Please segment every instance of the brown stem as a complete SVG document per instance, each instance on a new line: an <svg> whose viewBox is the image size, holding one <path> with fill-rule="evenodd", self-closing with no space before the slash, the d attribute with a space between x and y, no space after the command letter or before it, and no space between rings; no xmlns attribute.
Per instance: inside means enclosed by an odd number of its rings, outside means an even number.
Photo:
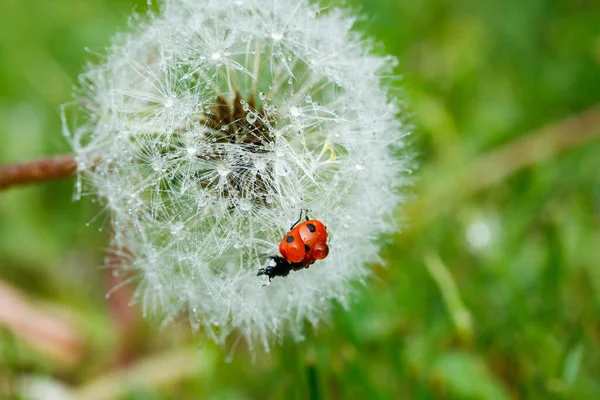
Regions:
<svg viewBox="0 0 600 400"><path fill-rule="evenodd" d="M505 180L517 172L549 159L558 154L583 145L587 143L600 138L600 106L597 106L541 129L518 137L507 144L495 149L462 167L457 169L450 175L430 186L431 188L420 196L417 201L408 205L405 212L411 225L410 230L413 234L444 213L450 212L458 202L476 193L487 189ZM440 170L439 166L435 167Z"/></svg>
<svg viewBox="0 0 600 400"><path fill-rule="evenodd" d="M12 165L0 166L0 190L8 188L15 185L21 185L41 182L73 176L77 169L77 164L73 155L67 154L29 162Z"/></svg>
<svg viewBox="0 0 600 400"><path fill-rule="evenodd" d="M470 185L469 190L474 193L485 189L504 180L516 172L546 160L558 153L561 153L584 144L600 137L600 106L596 106L558 123L546 127L527 135L522 136L507 144L481 157L469 166L467 175Z"/></svg>

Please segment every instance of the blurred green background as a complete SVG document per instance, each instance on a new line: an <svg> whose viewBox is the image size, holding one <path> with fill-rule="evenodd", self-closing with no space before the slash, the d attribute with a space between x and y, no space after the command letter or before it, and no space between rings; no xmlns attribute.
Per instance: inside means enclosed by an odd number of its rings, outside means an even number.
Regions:
<svg viewBox="0 0 600 400"><path fill-rule="evenodd" d="M357 284L354 303L348 312L335 305L332 320L313 330L307 325L305 342L286 341L268 354L250 351L241 343L233 354L189 333L185 320L165 329L139 317L135 308L126 308L128 288L107 299L104 294L115 283L103 260L107 245L106 218L90 197L73 203L73 180L54 182L0 192L0 317L9 310L28 317L16 327L0 323L0 398L80 399L253 399L274 398L481 399L600 399L600 140L590 140L569 149L545 144L549 136L535 135L537 129L559 123L600 103L600 2L593 0L462 1L438 0L348 0L346 5L359 7L362 29L382 44L378 50L396 55L415 130L414 145L420 165L411 206L397 217L403 232L387 239L382 253L389 266L374 266L376 275L365 288ZM125 29L131 10L146 11L146 1L88 0L0 0L0 163L10 163L69 151L61 132L59 106L71 99L71 93L86 60L103 51L113 33ZM469 180L486 174L500 177L486 186ZM549 147L545 157L528 161L536 149ZM581 125L572 125L563 134L577 138ZM534 132L531 147L523 147L523 135ZM508 173L521 159L532 166ZM598 137L600 124L585 128ZM509 144L502 157L491 157ZM22 310L6 299L19 299Z"/></svg>

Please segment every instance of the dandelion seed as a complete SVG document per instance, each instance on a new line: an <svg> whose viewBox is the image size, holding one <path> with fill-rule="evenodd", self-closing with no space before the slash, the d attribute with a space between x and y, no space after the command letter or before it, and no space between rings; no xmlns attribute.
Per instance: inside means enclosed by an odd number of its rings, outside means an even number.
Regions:
<svg viewBox="0 0 600 400"><path fill-rule="evenodd" d="M291 331L300 340L303 320L316 323L327 316L331 300L348 301L352 281L361 280L370 274L366 264L378 258L378 245L371 239L395 229L392 216L412 166L408 155L402 155L406 130L398 119L400 104L391 96L388 81L395 61L372 54L370 43L352 30L354 19L341 9L324 9L301 0L249 0L233 2L218 0L167 0L159 13L138 24L134 32L118 36L102 64L91 66L82 76L78 102L85 117L72 133L72 144L83 176L111 212L115 248L127 248L133 257L128 267L139 280L134 300L141 304L144 315L158 314L168 321L181 314L188 314L192 325L222 343L231 332L239 332L250 343L262 343L267 349L271 340ZM310 216L324 222L330 234L329 257L264 287L255 272L269 262L265 255L277 255L278 243L302 209L310 209Z"/></svg>

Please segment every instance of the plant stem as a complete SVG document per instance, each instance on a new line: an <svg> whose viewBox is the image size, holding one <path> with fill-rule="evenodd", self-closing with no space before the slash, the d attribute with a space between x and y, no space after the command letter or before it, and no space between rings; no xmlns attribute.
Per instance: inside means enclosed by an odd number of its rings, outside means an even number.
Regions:
<svg viewBox="0 0 600 400"><path fill-rule="evenodd" d="M11 165L0 166L0 190L8 188L12 186L36 183L73 176L77 169L77 164L73 155L67 154L49 158Z"/></svg>
<svg viewBox="0 0 600 400"><path fill-rule="evenodd" d="M596 106L566 119L533 132L519 136L512 141L485 154L473 161L461 167L455 168L451 174L433 184L429 183L429 189L420 195L417 201L408 204L404 212L410 222L410 233L414 234L441 215L450 212L456 204L474 194L487 189L504 181L515 173L552 158L556 155L581 146L587 143L600 138L600 105ZM445 169L436 164L437 171Z"/></svg>

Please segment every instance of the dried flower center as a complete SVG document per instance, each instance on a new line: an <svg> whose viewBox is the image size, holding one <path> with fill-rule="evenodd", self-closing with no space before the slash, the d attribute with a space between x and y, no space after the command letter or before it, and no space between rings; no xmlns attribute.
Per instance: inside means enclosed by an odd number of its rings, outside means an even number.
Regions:
<svg viewBox="0 0 600 400"><path fill-rule="evenodd" d="M213 129L218 143L247 144L254 144L263 146L272 141L272 137L273 125L277 119L275 115L264 108L264 104L257 109L255 98L252 94L246 102L237 91L235 97L230 104L222 95L217 97L215 106L206 112L201 120L206 126Z"/></svg>
<svg viewBox="0 0 600 400"><path fill-rule="evenodd" d="M199 186L211 193L228 201L228 208L238 207L247 207L252 204L264 206L270 203L270 198L275 192L272 184L274 171L267 154L272 151L274 143L274 127L277 120L277 109L263 101L257 109L255 96L251 95L246 102L237 91L231 102L219 95L211 108L205 111L200 120L204 127L204 136L211 144L209 153L199 153L195 157L208 165L217 166L218 179L208 170L200 169L196 175Z"/></svg>

